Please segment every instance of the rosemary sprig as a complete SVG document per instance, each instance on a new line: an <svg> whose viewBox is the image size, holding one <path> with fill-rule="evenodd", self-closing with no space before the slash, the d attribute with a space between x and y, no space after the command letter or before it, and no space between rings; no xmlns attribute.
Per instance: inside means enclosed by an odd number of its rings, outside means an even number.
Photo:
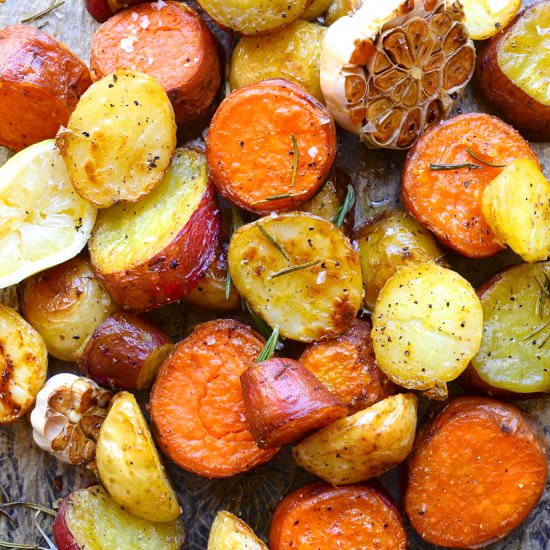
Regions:
<svg viewBox="0 0 550 550"><path fill-rule="evenodd" d="M244 309L248 312L252 319L259 333L267 339L271 335L271 330L269 326L254 312L246 300L242 301Z"/></svg>
<svg viewBox="0 0 550 550"><path fill-rule="evenodd" d="M535 308L537 316L542 319L544 318L545 302L550 299L550 276L543 268L542 273L544 278L543 282L536 274L534 277L535 282L540 291L537 297ZM524 342L533 339L550 327L550 318L548 320L534 330L534 331L524 338ZM538 345L539 349L545 346L550 339L550 330L544 336L542 340Z"/></svg>
<svg viewBox="0 0 550 550"><path fill-rule="evenodd" d="M23 501L16 501L12 502L6 502L0 504L0 508L22 507L25 508L41 512L54 517L56 516L56 512L50 508L44 506L29 502Z"/></svg>
<svg viewBox="0 0 550 550"><path fill-rule="evenodd" d="M341 227L344 221L346 216L353 206L355 202L355 192L353 186L349 183L347 190L347 194L343 204L338 214L333 221L337 227Z"/></svg>
<svg viewBox="0 0 550 550"><path fill-rule="evenodd" d="M455 170L463 168L481 169L482 167L481 165L474 163L447 164L431 164L430 162L429 169L432 171L446 171Z"/></svg>
<svg viewBox="0 0 550 550"><path fill-rule="evenodd" d="M268 277L269 280L283 276L297 271L304 270L308 268L312 267L320 263L322 260L317 260L302 264L294 265L279 271Z"/></svg>
<svg viewBox="0 0 550 550"><path fill-rule="evenodd" d="M62 0L31 16L21 20L22 24L30 23L39 19L65 4L65 0Z"/></svg>
<svg viewBox="0 0 550 550"><path fill-rule="evenodd" d="M291 186L294 187L296 186L297 177L299 160L299 152L297 140L296 136L292 133L291 135L293 146L293 166L292 181Z"/></svg>
<svg viewBox="0 0 550 550"><path fill-rule="evenodd" d="M287 198L298 197L307 193L308 192L300 192L298 193L285 193L269 196L264 199L250 203L253 205L263 204L265 203L274 201Z"/></svg>
<svg viewBox="0 0 550 550"><path fill-rule="evenodd" d="M258 363L265 361L272 358L274 354L278 344L279 340L279 327L280 326L276 325L273 330L270 336L266 342L264 347L258 356L255 362Z"/></svg>
<svg viewBox="0 0 550 550"><path fill-rule="evenodd" d="M290 258L287 253L283 246L277 241L275 237L270 234L259 222L256 222L256 226L262 234L281 254L286 260L290 262Z"/></svg>
<svg viewBox="0 0 550 550"><path fill-rule="evenodd" d="M476 153L469 147L466 147L466 152L475 159L489 167L502 168L507 166L504 164L498 164L489 162L485 160Z"/></svg>

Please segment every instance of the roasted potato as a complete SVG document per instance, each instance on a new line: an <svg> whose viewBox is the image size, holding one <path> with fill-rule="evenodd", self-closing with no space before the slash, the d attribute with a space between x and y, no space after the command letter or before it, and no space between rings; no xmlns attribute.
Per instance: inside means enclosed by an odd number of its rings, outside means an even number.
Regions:
<svg viewBox="0 0 550 550"><path fill-rule="evenodd" d="M331 25L340 18L350 14L355 10L362 4L362 0L333 0L328 9L325 19L327 25Z"/></svg>
<svg viewBox="0 0 550 550"><path fill-rule="evenodd" d="M404 211L398 210L388 210L357 231L354 238L359 245L363 282L365 290L365 304L372 311L375 305L378 294L388 279L395 274L399 267L405 265L416 265L427 262L436 262L442 260L443 253L432 234Z"/></svg>
<svg viewBox="0 0 550 550"><path fill-rule="evenodd" d="M217 514L210 531L208 542L207 550L268 550L268 547L256 536L254 532L246 523L230 512L220 510Z"/></svg>
<svg viewBox="0 0 550 550"><path fill-rule="evenodd" d="M237 310L241 307L241 299L232 282L230 280L229 295L227 295L228 262L227 257L228 245L224 244L218 245L214 259L201 279L196 287L184 297L184 302L189 305L210 311L221 312L229 312Z"/></svg>
<svg viewBox="0 0 550 550"><path fill-rule="evenodd" d="M198 0L200 5L221 28L235 31L240 34L248 35L257 34L283 27L302 16L311 0L295 0L291 3L286 0Z"/></svg>
<svg viewBox="0 0 550 550"><path fill-rule="evenodd" d="M314 20L318 18L326 12L331 4L332 0L313 0L310 5L303 14L302 18L308 20Z"/></svg>
<svg viewBox="0 0 550 550"><path fill-rule="evenodd" d="M20 303L23 316L41 335L51 355L65 361L75 361L94 331L117 307L112 299L95 275L87 259L78 257L25 280L20 287Z"/></svg>
<svg viewBox="0 0 550 550"><path fill-rule="evenodd" d="M147 521L128 512L118 505L105 491L101 486L97 485L84 489L73 491L62 501L53 525L53 537L58 550L182 550L184 541L184 529L182 521L178 519L167 523L156 523Z"/></svg>
<svg viewBox="0 0 550 550"><path fill-rule="evenodd" d="M373 315L373 341L377 362L384 373L397 384L408 389L425 390L431 398L445 398L447 394L446 383L457 378L463 371L480 348L483 325L483 316L481 304L471 285L457 273L437 265L428 263L417 266L403 266L386 283L379 295Z"/></svg>
<svg viewBox="0 0 550 550"><path fill-rule="evenodd" d="M409 454L413 446L417 421L417 397L413 394L399 394L387 398L366 409L346 418L341 419L306 438L293 448L293 456L298 465L333 485L341 485L359 482L380 475L401 463Z"/></svg>
<svg viewBox="0 0 550 550"><path fill-rule="evenodd" d="M106 76L92 85L82 97L70 118L66 129L61 130L57 138L57 144L66 163L72 183L81 196L99 208L106 208L120 202L135 202L149 193L159 184L168 168L176 146L176 127L173 109L165 92L155 78L138 72L125 72L121 71Z"/></svg>
<svg viewBox="0 0 550 550"><path fill-rule="evenodd" d="M338 217L346 197L349 180L344 174L336 170L316 194L299 208L300 211L306 212L334 222ZM351 224L351 209L346 216L344 222L344 228Z"/></svg>
<svg viewBox="0 0 550 550"><path fill-rule="evenodd" d="M127 312L119 311L110 316L97 327L79 357L78 362L82 371L100 385L115 388L142 390L151 386L158 369L171 350L173 345L169 337L162 329L151 322L132 315Z"/></svg>
<svg viewBox="0 0 550 550"><path fill-rule="evenodd" d="M517 160L508 165L483 191L482 204L483 215L496 236L501 242L507 245L526 262L535 262L545 260L550 256L550 182L545 178L537 164L533 160L525 158Z"/></svg>
<svg viewBox="0 0 550 550"><path fill-rule="evenodd" d="M320 86L320 46L325 30L319 25L303 21L297 21L290 25L267 35L244 37L240 39L233 52L231 61L230 84L232 89L240 88L247 84L270 78L284 78L302 86L313 96L323 102L323 97Z"/></svg>
<svg viewBox="0 0 550 550"><path fill-rule="evenodd" d="M550 63L550 53L547 30L550 26L550 0L543 0L527 7L506 29L495 36L482 51L478 58L475 80L481 92L500 112L505 120L511 123L525 136L535 141L550 141L550 88L548 84L548 67ZM512 0L506 0L505 4L512 4ZM472 4L478 1L472 0Z"/></svg>
<svg viewBox="0 0 550 550"><path fill-rule="evenodd" d="M461 0L465 15L465 23L471 38L475 40L485 40L499 33L502 29L508 25L521 8L521 0Z"/></svg>
<svg viewBox="0 0 550 550"><path fill-rule="evenodd" d="M550 314L550 262L535 264L521 264L505 270L492 277L477 290L483 308L484 324L483 337L480 349L471 362L465 374L466 380L477 388L492 394L507 396L514 395L518 397L531 394L550 391L550 343L548 339L550 332L546 324Z"/></svg>
<svg viewBox="0 0 550 550"><path fill-rule="evenodd" d="M46 346L41 336L13 309L0 304L0 424L12 422L24 415L34 404L36 396L44 384L47 372L47 353Z"/></svg>
<svg viewBox="0 0 550 550"><path fill-rule="evenodd" d="M363 295L358 255L347 238L332 223L311 214L294 212L275 216L268 216L237 229L231 241L228 258L231 277L239 293L259 316L272 327L279 326L281 336L304 342L310 342L337 336L342 333L350 326L360 307Z"/></svg>
<svg viewBox="0 0 550 550"><path fill-rule="evenodd" d="M206 161L203 153L190 149L178 149L168 172L161 183L152 193L135 205L118 205L100 212L89 245L91 260L95 271L117 303L125 309L143 311L156 308L180 299L197 285L213 260L218 239L219 225L219 213L213 186L208 182Z"/></svg>
<svg viewBox="0 0 550 550"><path fill-rule="evenodd" d="M167 477L144 417L133 395L127 392L121 392L113 398L111 409L101 428L96 450L97 470L102 483L114 501L130 513L152 522L168 522L176 520L182 513L175 493Z"/></svg>

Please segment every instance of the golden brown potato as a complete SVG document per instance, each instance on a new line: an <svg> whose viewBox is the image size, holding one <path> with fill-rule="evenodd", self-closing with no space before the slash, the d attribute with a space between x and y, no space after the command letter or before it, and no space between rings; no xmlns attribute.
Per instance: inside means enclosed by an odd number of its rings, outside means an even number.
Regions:
<svg viewBox="0 0 550 550"><path fill-rule="evenodd" d="M550 88L548 84L548 67L550 63L550 52L546 30L550 27L550 0L543 0L527 7L505 30L492 38L479 56L475 78L478 86L482 93L501 113L504 119L511 123L525 136L536 141L550 141Z"/></svg>
<svg viewBox="0 0 550 550"><path fill-rule="evenodd" d="M247 84L270 78L283 78L302 86L313 96L323 102L323 97L320 86L320 48L325 29L319 25L303 21L298 21L282 29L266 35L245 37L241 38L233 51L231 63L230 84L233 90L242 87Z"/></svg>
<svg viewBox="0 0 550 550"><path fill-rule="evenodd" d="M368 224L360 228L355 235L355 239L359 244L363 282L365 290L365 303L369 310L373 310L379 293L388 279L395 274L399 267L405 265L416 265L427 262L436 262L443 259L443 253L432 234L404 211L398 210L388 210Z"/></svg>
<svg viewBox="0 0 550 550"><path fill-rule="evenodd" d="M465 23L471 38L475 40L485 40L499 33L503 28L507 26L521 8L522 0L461 0L465 14Z"/></svg>
<svg viewBox="0 0 550 550"><path fill-rule="evenodd" d="M66 163L71 180L77 192L85 199L99 208L105 208L121 202L136 202L152 191L160 182L169 166L176 147L176 127L173 109L166 93L156 79L143 73L119 71L103 78L93 84L82 97L70 118L67 127L58 134L57 144Z"/></svg>
<svg viewBox="0 0 550 550"><path fill-rule="evenodd" d="M317 193L299 208L300 211L307 212L333 222L336 222L349 192L350 178L343 172L336 169ZM352 224L353 212L352 204L346 214L342 225L345 229Z"/></svg>
<svg viewBox="0 0 550 550"><path fill-rule="evenodd" d="M104 486L115 502L131 513L153 522L168 522L177 519L181 513L177 497L165 472L144 417L133 395L127 392L121 392L113 398L111 409L101 428L97 446L96 455L98 474Z"/></svg>
<svg viewBox="0 0 550 550"><path fill-rule="evenodd" d="M223 312L231 312L237 310L241 307L241 299L232 282L230 284L228 297L226 293L227 289L228 265L227 255L228 245L224 244L217 247L215 257L205 274L201 279L196 287L184 297L184 302L189 305L210 311Z"/></svg>
<svg viewBox="0 0 550 550"><path fill-rule="evenodd" d="M332 0L313 0L310 6L306 10L303 15L302 18L306 20L314 20L318 18L325 13L331 4Z"/></svg>
<svg viewBox="0 0 550 550"><path fill-rule="evenodd" d="M26 413L32 406L38 393L44 384L47 372L47 351L43 340L36 330L30 325L13 309L0 304L0 424L8 423L16 420Z"/></svg>
<svg viewBox="0 0 550 550"><path fill-rule="evenodd" d="M329 7L327 11L326 18L326 25L332 25L336 21L342 17L348 15L360 6L363 0L333 0Z"/></svg>
<svg viewBox="0 0 550 550"><path fill-rule="evenodd" d="M117 307L101 283L95 276L87 259L78 257L25 280L20 287L20 303L23 316L40 334L45 342L49 353L56 358L66 361L75 361L94 331Z"/></svg>
<svg viewBox="0 0 550 550"><path fill-rule="evenodd" d="M211 528L209 536L207 550L268 550L268 547L257 537L252 529L243 521L230 512L224 511L220 511L216 516Z"/></svg>
<svg viewBox="0 0 550 550"><path fill-rule="evenodd" d="M293 448L293 456L298 465L333 485L340 485L360 482L380 475L401 463L409 454L413 446L417 421L417 397L413 394L400 394L386 398L372 406L346 418L341 419L309 436Z"/></svg>
<svg viewBox="0 0 550 550"><path fill-rule="evenodd" d="M167 334L151 322L122 311L113 314L97 327L80 355L78 362L82 371L100 385L115 388L142 390L151 386L158 369L172 348L173 344Z"/></svg>

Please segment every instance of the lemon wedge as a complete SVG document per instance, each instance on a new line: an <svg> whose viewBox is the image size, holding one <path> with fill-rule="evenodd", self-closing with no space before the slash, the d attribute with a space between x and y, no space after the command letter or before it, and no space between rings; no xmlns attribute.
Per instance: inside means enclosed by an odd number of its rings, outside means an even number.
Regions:
<svg viewBox="0 0 550 550"><path fill-rule="evenodd" d="M64 162L56 147L54 140L46 140L25 149L9 159L0 169L0 289L17 283L34 274L72 258L82 250L90 236L95 221L97 210L77 194L72 185Z"/></svg>

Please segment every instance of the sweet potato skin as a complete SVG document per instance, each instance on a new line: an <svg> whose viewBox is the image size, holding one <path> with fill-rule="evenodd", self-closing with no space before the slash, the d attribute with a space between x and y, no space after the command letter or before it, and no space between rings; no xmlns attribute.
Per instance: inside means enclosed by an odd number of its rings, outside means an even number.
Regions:
<svg viewBox="0 0 550 550"><path fill-rule="evenodd" d="M78 57L51 36L31 26L17 24L0 29L0 110L2 117L0 124L0 145L18 151L32 144L55 137L59 127L66 124L80 97L92 83L91 77L87 68Z"/></svg>
<svg viewBox="0 0 550 550"><path fill-rule="evenodd" d="M378 540L377 550L405 550L407 546L407 537L401 516L393 503L376 484L360 484L343 487L335 487L323 482L315 482L301 488L286 496L277 507L273 516L269 539L270 550L280 550L292 548L303 550L329 550L334 547L333 534L337 533L339 543L345 542L345 549L373 548L373 538Z"/></svg>
<svg viewBox="0 0 550 550"><path fill-rule="evenodd" d="M423 539L433 544L454 548L478 548L499 540L520 525L537 503L543 492L547 476L547 446L545 438L515 406L484 397L459 397L449 402L439 414L419 435L407 464L404 506L413 526Z"/></svg>
<svg viewBox="0 0 550 550"><path fill-rule="evenodd" d="M296 361L284 358L274 358L251 366L241 377L244 404L249 428L260 448L279 447L296 441L311 431L317 430L346 415L347 409L312 373Z"/></svg>
<svg viewBox="0 0 550 550"><path fill-rule="evenodd" d="M157 308L180 299L198 284L214 257L219 231L219 212L213 185L209 182L199 205L185 225L168 246L146 262L123 271L104 273L96 268L92 254L92 263L98 276L114 299L122 308L136 312L141 312Z"/></svg>
<svg viewBox="0 0 550 550"><path fill-rule="evenodd" d="M94 34L91 55L91 69L93 77L97 80L117 70L131 68L154 76L164 88L173 106L177 124L181 124L205 116L221 84L221 64L215 37L200 16L184 3L168 2L159 9L154 3L145 2L110 17ZM120 47L120 36L135 36L135 44L129 52Z"/></svg>

